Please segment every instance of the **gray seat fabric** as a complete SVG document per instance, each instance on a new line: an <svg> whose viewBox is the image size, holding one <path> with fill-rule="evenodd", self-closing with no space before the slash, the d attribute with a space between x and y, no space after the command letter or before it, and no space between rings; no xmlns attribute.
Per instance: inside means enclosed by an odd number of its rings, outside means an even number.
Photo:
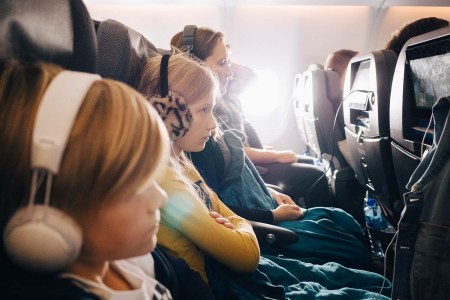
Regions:
<svg viewBox="0 0 450 300"><path fill-rule="evenodd" d="M141 69L147 58L158 54L156 47L141 34L127 26L115 20L98 21L97 28L98 56L97 72L103 77L118 80L128 84L135 88L139 82L139 76Z"/></svg>
<svg viewBox="0 0 450 300"><path fill-rule="evenodd" d="M340 88L340 82L339 75L335 72L330 70L314 69L305 71L302 76L303 85L301 95L302 101L300 105L301 112L305 129L306 141L309 148L315 155L323 160L331 160L335 170L347 165L345 160L338 147L337 142L344 139L342 115L338 115L335 125L336 113L342 101L342 92Z"/></svg>
<svg viewBox="0 0 450 300"><path fill-rule="evenodd" d="M37 1L15 0L1 0L0 5L0 65L11 58L29 62L39 60L55 63L71 70L95 73L96 68L97 48L94 28L92 21L83 2L79 0L53 0Z"/></svg>

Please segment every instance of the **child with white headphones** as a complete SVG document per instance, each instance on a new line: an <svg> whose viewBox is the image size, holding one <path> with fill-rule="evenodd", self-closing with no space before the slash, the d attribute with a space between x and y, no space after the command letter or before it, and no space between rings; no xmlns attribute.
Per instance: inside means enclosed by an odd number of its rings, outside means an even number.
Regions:
<svg viewBox="0 0 450 300"><path fill-rule="evenodd" d="M104 80L98 75L63 70L58 66L39 62L23 64L13 60L4 67L0 76L0 164L2 168L0 175L0 224L2 232L0 255L3 270L16 270L2 282L8 286L7 299L75 299L72 293L77 293L85 299L171 299L170 292L154 278L153 261L150 253L155 247L160 217L159 208L165 203L166 195L155 181L166 164L169 151L167 132L158 115L142 96L127 85L111 80ZM37 281L31 287L36 289L27 292L21 284L24 278L17 275L39 273L57 284L54 290L37 289Z"/></svg>

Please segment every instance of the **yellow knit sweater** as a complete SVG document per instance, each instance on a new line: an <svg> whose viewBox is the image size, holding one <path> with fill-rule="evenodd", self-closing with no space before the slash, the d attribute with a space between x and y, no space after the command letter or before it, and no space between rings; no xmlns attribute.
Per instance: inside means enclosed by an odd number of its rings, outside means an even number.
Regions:
<svg viewBox="0 0 450 300"><path fill-rule="evenodd" d="M161 210L161 221L158 236L158 243L167 249L177 257L181 258L187 262L191 268L199 272L204 280L208 282L204 264L204 254L206 253L231 269L238 272L253 272L257 266L260 254L257 239L249 222L233 213L218 197L214 192L207 188L200 175L193 167L188 166L186 174L191 182L202 186L201 190L209 196L214 210L227 218L236 228L230 229L218 223L211 217L203 199L194 190L189 188L180 178L174 169L170 168L160 186L168 193L168 200L166 204Z"/></svg>

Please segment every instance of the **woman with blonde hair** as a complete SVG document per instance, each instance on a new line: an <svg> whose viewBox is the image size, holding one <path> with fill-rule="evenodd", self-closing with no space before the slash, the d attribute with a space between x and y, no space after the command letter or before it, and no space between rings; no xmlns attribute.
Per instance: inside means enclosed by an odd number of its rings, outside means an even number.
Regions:
<svg viewBox="0 0 450 300"><path fill-rule="evenodd" d="M378 295L378 291L388 292L391 283L385 282L386 289L382 287L385 280L382 276L365 271L350 269L334 263L329 263L322 266L304 263L297 260L267 255L260 256L257 239L249 223L244 219L234 214L206 184L200 174L186 157L187 153L201 151L216 127L213 110L219 91L217 78L209 68L180 54L151 58L144 67L139 89L155 107L164 121L171 139L171 165L161 185L168 194L168 202L161 210L161 226L158 236L158 243L175 255L182 258L210 284L218 299L259 299L264 297L274 299L299 299L306 296L322 299L368 299L373 298L388 299L384 296Z"/></svg>
<svg viewBox="0 0 450 300"><path fill-rule="evenodd" d="M172 299L169 290L154 279L153 260L150 252L155 248L160 216L159 210L167 197L156 181L167 161L168 143L167 133L158 115L142 96L127 85L111 80L103 80L99 75L67 71L58 66L39 62L22 63L13 61L4 64L0 77L0 163L2 170L0 177L0 197L2 238L0 255L2 263L1 271L7 299Z"/></svg>

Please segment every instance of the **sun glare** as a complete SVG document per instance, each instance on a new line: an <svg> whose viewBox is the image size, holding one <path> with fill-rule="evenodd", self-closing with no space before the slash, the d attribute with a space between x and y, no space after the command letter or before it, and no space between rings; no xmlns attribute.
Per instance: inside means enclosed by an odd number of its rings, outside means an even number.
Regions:
<svg viewBox="0 0 450 300"><path fill-rule="evenodd" d="M280 86L279 79L276 73L269 69L254 69L257 76L257 78L240 96L242 107L246 115L263 116L271 114L278 106L277 100L279 96L279 92Z"/></svg>

